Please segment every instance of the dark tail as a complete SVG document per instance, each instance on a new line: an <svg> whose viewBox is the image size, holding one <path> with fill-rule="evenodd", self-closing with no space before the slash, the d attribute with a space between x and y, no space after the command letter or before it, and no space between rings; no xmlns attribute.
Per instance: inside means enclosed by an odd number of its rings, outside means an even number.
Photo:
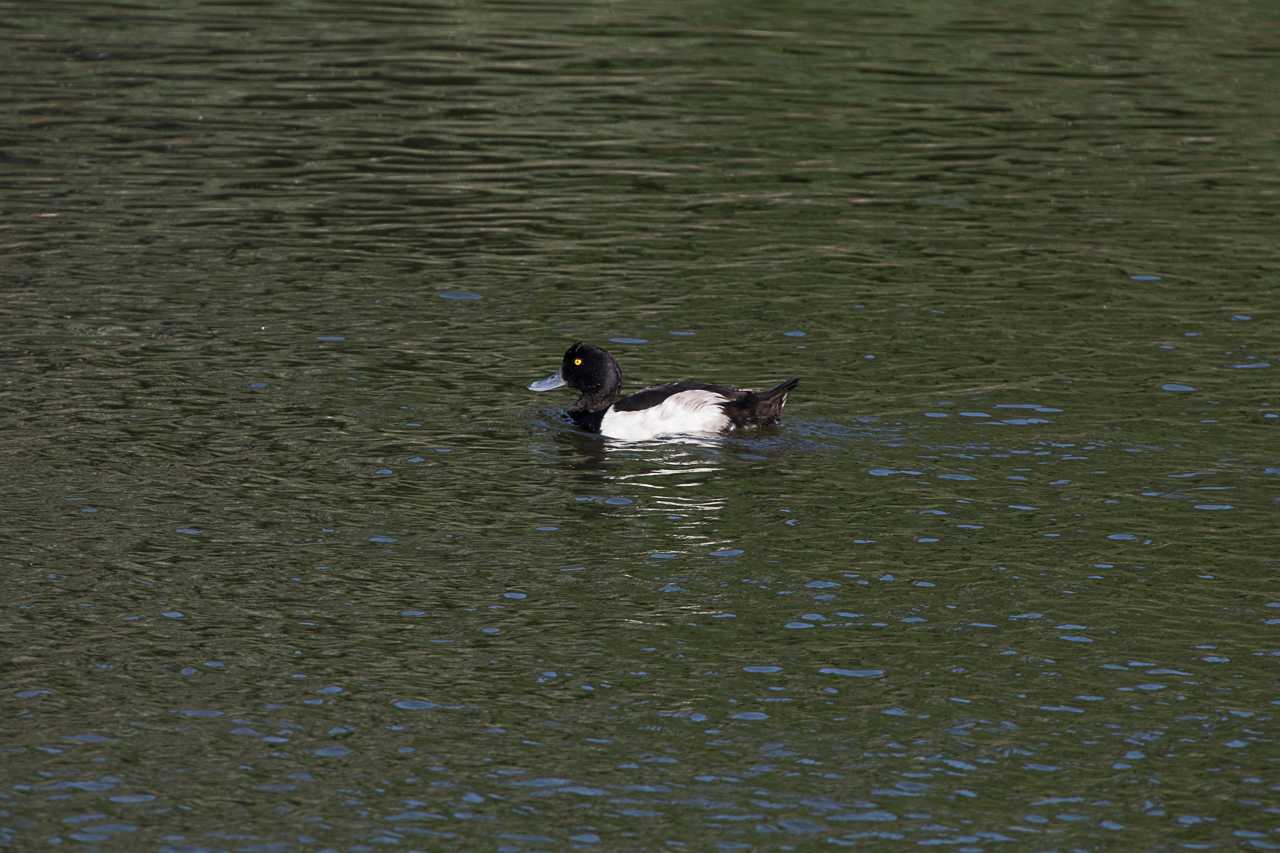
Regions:
<svg viewBox="0 0 1280 853"><path fill-rule="evenodd" d="M778 422L791 390L798 386L799 378L791 378L768 390L759 392L747 391L738 399L722 404L734 425L739 428L750 426L772 424Z"/></svg>

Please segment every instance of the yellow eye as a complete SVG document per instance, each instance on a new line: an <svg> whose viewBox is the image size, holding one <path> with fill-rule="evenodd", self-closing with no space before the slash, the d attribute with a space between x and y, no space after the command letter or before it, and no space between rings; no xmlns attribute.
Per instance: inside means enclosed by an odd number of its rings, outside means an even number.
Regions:
<svg viewBox="0 0 1280 853"><path fill-rule="evenodd" d="M573 362L574 366L580 366L583 364L583 360L580 358L575 358Z"/></svg>

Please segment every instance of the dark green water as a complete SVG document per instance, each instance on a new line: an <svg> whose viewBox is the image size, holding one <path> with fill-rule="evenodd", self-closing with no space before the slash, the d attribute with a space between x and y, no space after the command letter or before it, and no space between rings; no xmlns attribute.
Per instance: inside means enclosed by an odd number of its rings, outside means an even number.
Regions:
<svg viewBox="0 0 1280 853"><path fill-rule="evenodd" d="M0 504L0 715L0 847L159 850L600 849L1280 849L1280 532L1280 146L1280 18L1270 3L627 3L136 2L0 3L0 422L5 486ZM559 416L568 399L527 393L575 338L611 347L633 388L682 377L749 385L802 377L780 430L712 443L612 444L574 433Z"/></svg>

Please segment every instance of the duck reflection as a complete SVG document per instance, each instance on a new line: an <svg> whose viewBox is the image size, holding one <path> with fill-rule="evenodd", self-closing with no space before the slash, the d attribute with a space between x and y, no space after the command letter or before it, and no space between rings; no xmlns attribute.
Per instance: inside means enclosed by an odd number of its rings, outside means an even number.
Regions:
<svg viewBox="0 0 1280 853"><path fill-rule="evenodd" d="M729 502L720 475L733 460L733 440L715 436L680 436L660 441L640 442L619 442L569 429L553 430L553 438L563 471L574 472L578 502L611 506L635 520L653 552L673 555L726 545L717 532L719 522Z"/></svg>

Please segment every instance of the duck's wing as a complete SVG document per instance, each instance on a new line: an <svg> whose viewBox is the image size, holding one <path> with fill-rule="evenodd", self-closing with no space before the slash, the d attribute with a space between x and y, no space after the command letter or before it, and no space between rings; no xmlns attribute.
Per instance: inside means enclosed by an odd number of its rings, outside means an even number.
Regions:
<svg viewBox="0 0 1280 853"><path fill-rule="evenodd" d="M732 401L731 395L740 392L732 388L704 383L676 382L642 391L614 403L603 416L600 432L608 437L625 440L648 440L672 435L722 432L733 425L724 406Z"/></svg>
<svg viewBox="0 0 1280 853"><path fill-rule="evenodd" d="M689 391L708 392L723 399L711 400L709 396L699 397L705 402L722 403L732 401L747 392L727 386L687 381L679 381L648 388L630 395L619 400L612 405L612 409L619 412L640 411L661 405L674 395Z"/></svg>

